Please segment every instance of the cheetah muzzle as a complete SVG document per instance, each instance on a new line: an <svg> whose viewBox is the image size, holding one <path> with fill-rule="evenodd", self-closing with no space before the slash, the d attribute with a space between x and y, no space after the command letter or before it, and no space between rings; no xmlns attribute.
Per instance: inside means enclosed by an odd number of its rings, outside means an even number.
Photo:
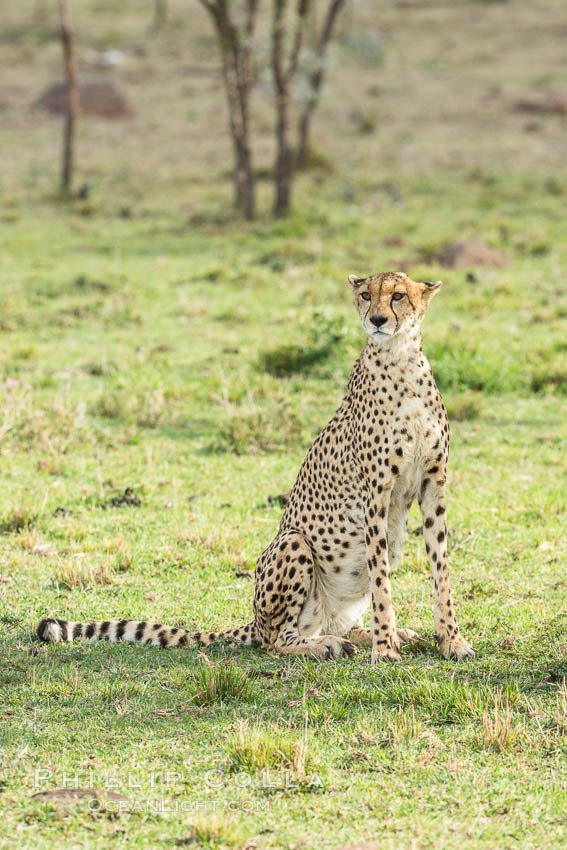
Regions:
<svg viewBox="0 0 567 850"><path fill-rule="evenodd" d="M401 561L409 509L416 497L422 512L425 544L434 580L434 615L438 646L445 659L469 659L475 653L460 634L450 590L447 548L446 501L446 474L449 446L449 428L445 409L421 344L421 324L428 305L442 283L417 283L404 274L391 272L363 278L348 277L368 344L352 370L346 395L338 410L310 448L300 470L276 536L257 561L253 623L227 631L190 633L185 630L142 621L121 620L84 623L50 619L40 621L37 634L44 641L70 641L76 638L137 641L167 647L187 645L195 640L204 646L221 637L283 654L306 655L325 660L351 656L359 645L371 646L371 662L399 661L401 646L416 639L414 631L397 628L392 603L390 573ZM371 628L363 628L362 617L371 604Z"/></svg>

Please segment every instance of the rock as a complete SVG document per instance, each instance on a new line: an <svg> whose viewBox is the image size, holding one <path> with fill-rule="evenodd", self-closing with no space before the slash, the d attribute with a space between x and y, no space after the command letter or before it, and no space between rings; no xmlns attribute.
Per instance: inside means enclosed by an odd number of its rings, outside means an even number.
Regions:
<svg viewBox="0 0 567 850"><path fill-rule="evenodd" d="M551 96L540 100L522 99L517 100L513 105L513 111L521 113L535 115L567 115L567 96Z"/></svg>
<svg viewBox="0 0 567 850"><path fill-rule="evenodd" d="M80 114L99 117L109 120L125 119L132 116L133 112L123 91L119 85L109 79L79 79L79 90ZM42 109L54 115L61 115L65 113L66 105L66 83L58 82L49 86L32 105L33 108Z"/></svg>
<svg viewBox="0 0 567 850"><path fill-rule="evenodd" d="M477 266L485 266L501 268L506 265L504 258L499 252L491 248L481 241L473 239L467 239L445 244L433 258L442 266L446 268L461 269Z"/></svg>

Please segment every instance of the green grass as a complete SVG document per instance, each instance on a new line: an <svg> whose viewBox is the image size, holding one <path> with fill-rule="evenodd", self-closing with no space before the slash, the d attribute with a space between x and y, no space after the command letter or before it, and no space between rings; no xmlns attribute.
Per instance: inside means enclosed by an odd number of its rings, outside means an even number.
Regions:
<svg viewBox="0 0 567 850"><path fill-rule="evenodd" d="M0 844L17 847L172 847L334 850L359 840L379 840L380 848L560 848L567 841L567 542L567 250L564 223L567 172L559 160L560 118L543 118L535 136L505 105L517 90L565 84L553 60L563 43L550 34L562 4L462 3L456 8L384 6L382 41L371 33L357 57L357 34L374 18L364 3L343 26L336 50L342 74L330 74L315 138L330 167L301 174L290 220L242 224L232 215L224 124L208 126L223 97L213 77L184 71L188 37L197 63L208 67L216 56L204 18L189 33L184 6L172 1L172 18L163 34L148 40L142 6L118 17L115 2L88 4L83 45L103 49L123 45L129 60L124 72L140 113L131 126L146 138L143 154L126 128L82 122L79 135L79 177L91 185L89 201L56 201L59 123L16 110L11 93L26 81L31 92L60 70L57 44L10 12L6 96L1 205L0 356L3 402L0 417ZM351 660L320 664L226 644L175 651L120 645L39 645L32 634L41 616L80 618L136 617L199 630L241 625L251 620L253 583L236 573L250 568L277 530L282 508L269 498L290 488L309 443L339 405L352 364L364 345L346 277L405 265L415 278L446 280L424 325L424 342L452 420L449 496L450 559L461 629L478 654L462 666L443 662L434 645L429 572L421 536L409 535L403 564L392 581L398 623L418 630L425 639L404 650L402 664L371 668L366 648ZM471 233L503 253L506 267L448 271L419 261L448 241ZM125 811L33 799L32 794L66 785L117 791L130 800ZM376 128L350 127L349 109L371 116L377 48L383 85ZM261 93L256 106L262 168L269 160ZM504 88L499 109L484 96L496 78ZM260 207L268 209L268 184L260 183ZM503 22L514 6L514 38ZM422 522L414 508L409 529ZM191 98L200 107L187 119Z"/></svg>

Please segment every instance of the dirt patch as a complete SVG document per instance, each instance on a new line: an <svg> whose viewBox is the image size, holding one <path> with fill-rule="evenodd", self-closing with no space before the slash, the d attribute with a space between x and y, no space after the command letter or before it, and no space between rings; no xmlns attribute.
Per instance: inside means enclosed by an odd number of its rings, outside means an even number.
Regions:
<svg viewBox="0 0 567 850"><path fill-rule="evenodd" d="M338 849L340 850L379 850L379 844L374 842L361 842L352 844Z"/></svg>
<svg viewBox="0 0 567 850"><path fill-rule="evenodd" d="M80 79L79 84L79 93L80 111L83 115L99 117L108 120L115 120L128 118L133 115L133 111L121 87L113 81L104 79ZM66 83L58 82L47 87L36 101L32 104L33 108L45 110L53 115L63 115L66 110Z"/></svg>
<svg viewBox="0 0 567 850"><path fill-rule="evenodd" d="M406 238L401 235L392 235L384 240L384 245L388 247L406 247L408 243L407 242Z"/></svg>
<svg viewBox="0 0 567 850"><path fill-rule="evenodd" d="M276 504L282 507L284 507L288 504L291 490L287 492L275 495L268 495L267 500L268 504Z"/></svg>
<svg viewBox="0 0 567 850"><path fill-rule="evenodd" d="M120 809L129 803L128 798L117 792L94 788L79 789L61 788L35 793L30 798L39 802L51 802L60 810L66 811L74 804L86 803L89 813L106 813L114 817L120 815Z"/></svg>
<svg viewBox="0 0 567 850"><path fill-rule="evenodd" d="M100 508L107 509L111 507L134 506L138 507L142 505L141 499L135 495L133 490L131 487L127 487L121 495L113 497L110 499L100 504Z"/></svg>

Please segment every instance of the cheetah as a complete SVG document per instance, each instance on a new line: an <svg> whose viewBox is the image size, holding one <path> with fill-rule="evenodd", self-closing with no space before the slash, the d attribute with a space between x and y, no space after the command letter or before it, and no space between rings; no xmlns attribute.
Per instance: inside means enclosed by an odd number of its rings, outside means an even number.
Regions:
<svg viewBox="0 0 567 850"><path fill-rule="evenodd" d="M351 656L359 645L371 646L371 663L401 660L400 647L418 637L412 630L397 628L391 593L390 573L401 562L408 512L416 496L423 516L423 535L433 577L435 630L439 649L445 659L473 658L474 651L460 634L450 588L447 547L446 500L446 474L449 446L449 428L446 411L421 344L421 325L427 308L442 282L417 282L400 272L388 272L365 277L349 276L356 308L368 341L350 376L347 392L335 415L314 441L301 467L276 537L256 562L253 623L226 631L190 633L186 630L143 621L120 620L85 623L43 619L37 630L41 640L58 642L78 638L134 641L168 647L188 645L193 639L203 646L221 638L287 655L305 655L327 660ZM371 604L371 628L363 627L363 615Z"/></svg>

